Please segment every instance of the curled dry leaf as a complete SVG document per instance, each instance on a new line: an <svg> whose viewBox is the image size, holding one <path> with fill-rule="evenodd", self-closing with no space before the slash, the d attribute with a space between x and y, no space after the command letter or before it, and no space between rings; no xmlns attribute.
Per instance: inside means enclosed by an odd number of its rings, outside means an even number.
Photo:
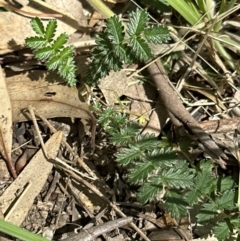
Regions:
<svg viewBox="0 0 240 241"><path fill-rule="evenodd" d="M30 74L22 74L7 78L6 79L7 86L12 105L13 122L19 122L23 121L32 120L27 110L30 104L38 113L46 118L62 117L81 118L86 119L91 121L92 127L92 145L94 142L95 130L96 124L96 120L89 108L88 104L80 101L79 96L78 90L76 88L67 86L60 85L53 81L59 80L59 77L53 73L49 73L45 71L35 71Z"/></svg>
<svg viewBox="0 0 240 241"><path fill-rule="evenodd" d="M1 108L0 123L0 152L5 160L6 160L9 169L13 177L16 178L17 176L15 168L12 162L11 156L12 142L12 113L11 102L9 96L8 90L6 86L5 77L3 70L0 65L0 98L2 102Z"/></svg>

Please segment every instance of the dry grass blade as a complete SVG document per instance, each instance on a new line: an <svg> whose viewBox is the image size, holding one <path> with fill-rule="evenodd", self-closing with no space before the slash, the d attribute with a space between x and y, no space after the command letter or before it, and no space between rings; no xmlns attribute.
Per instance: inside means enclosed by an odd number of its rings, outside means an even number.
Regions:
<svg viewBox="0 0 240 241"><path fill-rule="evenodd" d="M1 109L0 124L0 151L2 155L6 161L9 169L13 177L16 178L17 176L15 168L12 162L11 156L12 142L12 113L11 102L9 97L8 90L6 85L5 78L3 70L0 65L0 98L3 102L2 103Z"/></svg>

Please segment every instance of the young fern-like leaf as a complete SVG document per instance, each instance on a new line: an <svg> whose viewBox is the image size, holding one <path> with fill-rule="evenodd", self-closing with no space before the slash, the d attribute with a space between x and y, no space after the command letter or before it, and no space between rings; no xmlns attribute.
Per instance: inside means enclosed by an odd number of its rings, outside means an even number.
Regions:
<svg viewBox="0 0 240 241"><path fill-rule="evenodd" d="M42 37L46 36L45 35L45 30L44 26L42 22L39 18L35 18L33 22L32 20L30 23L32 28L35 32L36 34L41 36Z"/></svg>
<svg viewBox="0 0 240 241"><path fill-rule="evenodd" d="M31 20L31 26L38 36L30 37L25 39L26 45L34 50L34 54L37 59L46 61L46 65L49 70L57 70L58 74L65 79L70 86L76 85L76 66L73 57L74 51L73 47L69 46L65 46L68 40L68 36L64 33L59 36L54 40L55 34L57 27L57 20L50 20L47 25L46 30L44 28L43 24L39 18L35 18Z"/></svg>
<svg viewBox="0 0 240 241"><path fill-rule="evenodd" d="M129 181L133 184L138 184L142 182L147 179L147 178L155 168L151 161L139 162L136 161L134 164L134 168L132 168L129 170L129 174L128 177Z"/></svg>
<svg viewBox="0 0 240 241"><path fill-rule="evenodd" d="M122 152L116 154L117 160L117 162L121 165L125 166L140 158L143 158L144 153L142 153L141 149L133 145L129 145L129 148L124 148L123 147Z"/></svg>
<svg viewBox="0 0 240 241"><path fill-rule="evenodd" d="M45 38L49 43L52 42L53 38L55 35L55 33L57 28L57 24L56 20L50 20L47 25L45 33Z"/></svg>
<svg viewBox="0 0 240 241"><path fill-rule="evenodd" d="M140 149L141 148L142 151L148 150L149 151L152 149L157 147L159 143L159 142L154 134L145 133L147 134L143 135L137 135L136 137L137 147L138 145Z"/></svg>
<svg viewBox="0 0 240 241"><path fill-rule="evenodd" d="M145 40L139 37L137 38L131 38L130 43L129 43L131 48L132 46L132 51L135 56L141 61L146 61L152 57L152 53L150 48L148 44L147 44Z"/></svg>
<svg viewBox="0 0 240 241"><path fill-rule="evenodd" d="M125 44L121 44L123 45L117 45L115 48L115 53L118 58L119 56L119 60L120 59L125 63L127 63L128 59L127 58L127 51L126 53L127 45Z"/></svg>
<svg viewBox="0 0 240 241"><path fill-rule="evenodd" d="M112 44L116 45L120 45L123 42L124 38L124 28L121 21L120 20L117 16L112 16L114 17L110 18L109 19L107 22L107 29L108 37Z"/></svg>
<svg viewBox="0 0 240 241"><path fill-rule="evenodd" d="M76 67L73 58L68 57L63 63L62 62L59 68L58 67L58 72L60 76L68 80L68 84L71 86L75 85L76 83L75 75L76 71Z"/></svg>
<svg viewBox="0 0 240 241"><path fill-rule="evenodd" d="M127 34L125 34L123 25L119 18L116 16L107 19L107 27L105 31L97 35L96 40L97 45L94 49L92 53L92 61L89 67L87 75L92 77L92 82L97 82L101 78L105 77L112 70L117 71L122 69L123 64L130 64L139 61L147 61L153 56L150 48L147 42L160 43L166 42L169 38L167 36L169 32L166 28L159 26L148 27L148 15L146 11L141 10L137 9L136 12L130 13L129 24L127 24L126 29Z"/></svg>
<svg viewBox="0 0 240 241"><path fill-rule="evenodd" d="M165 210L175 218L178 219L186 216L189 208L196 204L200 206L199 214L196 217L199 222L205 222L217 220L220 224L213 231L216 237L220 240L230 236L232 232L232 227L239 227L239 220L232 222L231 212L237 210L235 187L234 182L231 178L222 176L217 178L212 175L213 166L212 162L203 160L195 167L179 157L167 140L163 138L163 144L153 135L147 134L142 137L139 133L139 129L134 130L128 129L129 124L126 115L116 114L113 108L106 108L106 110L99 112L101 123L105 126L105 130L111 135L110 140L124 145L116 155L116 160L119 164L128 168L128 179L130 183L140 187L137 192L137 198L140 202L144 203L163 200ZM228 222L228 229L224 226Z"/></svg>
<svg viewBox="0 0 240 241"><path fill-rule="evenodd" d="M73 56L74 50L72 46L68 46L64 48L63 48L59 54L60 55L58 55L61 62L64 63L65 60L71 59L73 61L69 62L72 64L74 63L73 60Z"/></svg>
<svg viewBox="0 0 240 241"><path fill-rule="evenodd" d="M179 219L183 217L186 217L187 213L187 208L188 204L187 202L183 200L182 195L178 193L180 192L177 190L173 190L169 189L165 196L165 199L166 201L164 207L165 207L167 212L172 216L177 219Z"/></svg>
<svg viewBox="0 0 240 241"><path fill-rule="evenodd" d="M201 195L209 194L214 188L213 189L214 183L214 179L211 173L210 173L206 171L200 171L202 172L198 172L197 176L195 178L195 185L198 190L203 194Z"/></svg>
<svg viewBox="0 0 240 241"><path fill-rule="evenodd" d="M44 37L34 36L35 37L30 37L25 39L26 43L28 46L29 47L35 50L36 48L36 50L44 47L47 46L47 43L45 38Z"/></svg>
<svg viewBox="0 0 240 241"><path fill-rule="evenodd" d="M234 192L231 190L224 192L223 194L215 199L215 202L218 208L218 210L224 211L225 210L231 210L236 208L235 201L235 192Z"/></svg>
<svg viewBox="0 0 240 241"><path fill-rule="evenodd" d="M229 229L229 222L223 221L224 222L220 222L214 227L213 232L218 241L223 241L227 240L230 236L230 230L232 229L231 225ZM238 240L240 239L235 239Z"/></svg>
<svg viewBox="0 0 240 241"><path fill-rule="evenodd" d="M184 200L185 198L186 202L188 202L190 206L194 206L193 205L198 203L201 196L201 194L199 190L195 188L192 189L186 192L185 196L184 194Z"/></svg>
<svg viewBox="0 0 240 241"><path fill-rule="evenodd" d="M68 40L68 35L65 33L64 33L59 36L57 38L53 43L52 47L54 48L52 49L58 50L62 49L67 42ZM73 53L72 51L71 55Z"/></svg>
<svg viewBox="0 0 240 241"><path fill-rule="evenodd" d="M129 24L127 26L128 30L127 31L130 37L140 36L140 35L144 30L146 27L148 23L148 13L145 11L138 9L134 12L130 13L129 18L130 16Z"/></svg>
<svg viewBox="0 0 240 241"><path fill-rule="evenodd" d="M159 185L149 184L151 183L146 183L146 184L140 187L137 194L137 198L140 202L146 204L144 203L150 202L156 199L158 199L158 196L162 196L163 195L159 195L163 192L163 186Z"/></svg>
<svg viewBox="0 0 240 241"><path fill-rule="evenodd" d="M234 188L235 184L233 179L230 178L232 177L220 177L219 180L220 178L220 182L218 182L218 191L220 192L224 192L230 190L232 190Z"/></svg>
<svg viewBox="0 0 240 241"><path fill-rule="evenodd" d="M169 187L172 188L181 189L179 188L186 189L191 188L193 185L192 178L193 180L193 175L189 173L188 174L185 170L177 169L177 170L172 168L168 170L164 169L159 175L160 183L161 181L164 185Z"/></svg>
<svg viewBox="0 0 240 241"><path fill-rule="evenodd" d="M145 30L144 30L143 34L146 40L151 43L158 44L166 43L169 39L170 40L169 36L169 32L168 28L164 27L160 25L156 26L151 26Z"/></svg>
<svg viewBox="0 0 240 241"><path fill-rule="evenodd" d="M36 58L40 59L41 60L46 60L48 59L55 54L53 49L50 47L45 47L41 48L35 51L34 53Z"/></svg>
<svg viewBox="0 0 240 241"><path fill-rule="evenodd" d="M139 134L139 128L135 128L135 126L131 126L129 125L115 133L114 134L110 139L112 142L118 144L123 145L131 143L133 141L133 137Z"/></svg>
<svg viewBox="0 0 240 241"><path fill-rule="evenodd" d="M54 56L46 62L46 67L47 65L48 70L54 71L54 70L58 69L61 63L61 58L60 60L59 56Z"/></svg>
<svg viewBox="0 0 240 241"><path fill-rule="evenodd" d="M215 202L213 201L211 201L211 202L203 204L203 206L200 210L196 217L197 217L198 221L201 222L205 222L214 218L217 214L217 206Z"/></svg>

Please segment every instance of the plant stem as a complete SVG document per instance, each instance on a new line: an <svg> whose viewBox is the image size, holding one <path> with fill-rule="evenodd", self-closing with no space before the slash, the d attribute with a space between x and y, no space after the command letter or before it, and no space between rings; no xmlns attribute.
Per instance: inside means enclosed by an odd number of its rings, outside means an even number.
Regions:
<svg viewBox="0 0 240 241"><path fill-rule="evenodd" d="M115 15L114 12L112 12L110 8L105 5L101 0L87 0L88 3L97 11L102 14L105 18L109 18Z"/></svg>

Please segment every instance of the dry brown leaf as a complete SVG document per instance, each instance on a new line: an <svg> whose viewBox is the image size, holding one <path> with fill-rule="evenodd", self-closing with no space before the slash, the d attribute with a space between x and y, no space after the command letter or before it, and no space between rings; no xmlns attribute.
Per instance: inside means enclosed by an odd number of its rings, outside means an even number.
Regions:
<svg viewBox="0 0 240 241"><path fill-rule="evenodd" d="M160 131L160 123L159 118L157 114L154 110L155 104L153 103L148 102L148 100L152 101L156 101L156 91L153 86L150 85L146 83L144 85L138 84L130 85L125 94L126 96L131 97L132 101L130 108L131 119L134 120L137 118L140 125L144 127L144 129L143 134L148 133L159 135Z"/></svg>
<svg viewBox="0 0 240 241"><path fill-rule="evenodd" d="M11 102L9 96L8 90L6 85L4 73L2 68L0 65L0 99L2 102L1 108L0 123L0 152L5 159L8 165L8 167L13 177L16 178L17 176L15 169L12 163L11 155L12 143L12 111Z"/></svg>
<svg viewBox="0 0 240 241"><path fill-rule="evenodd" d="M144 85L140 85L136 84L128 86L128 79L124 71L116 72L111 71L109 75L102 79L99 86L108 104L113 105L117 102L122 95L132 98L132 102L130 107L130 111L131 119L135 120L138 118L140 125L145 126L149 121L151 115L151 124L146 126L148 127L144 131L145 134L147 132L159 135L160 131L160 123L159 119L161 119L154 110L153 114L152 111L153 107L147 100L156 101L156 93L155 89L151 86L146 84ZM163 121L160 122L163 124Z"/></svg>
<svg viewBox="0 0 240 241"><path fill-rule="evenodd" d="M99 87L101 90L105 98L107 103L111 105L115 105L113 104L124 94L125 94L128 88L127 81L128 83L127 77L124 70L121 71L117 72L111 71L109 75L104 78L100 81Z"/></svg>
<svg viewBox="0 0 240 241"><path fill-rule="evenodd" d="M31 119L27 112L25 111L30 105L36 109L38 113L42 115L46 118L63 117L73 117L87 119L93 121L93 117L89 109L88 104L80 101L79 98L78 91L76 88L67 86L59 85L55 82L56 83L49 83L46 79L52 82L55 80L59 79L57 75L53 73L49 73L45 71L34 71L30 74L22 74L7 78L6 79L7 86L12 104L13 116L13 122L19 122L29 120Z"/></svg>
<svg viewBox="0 0 240 241"><path fill-rule="evenodd" d="M13 116L12 118L13 122L19 122L23 121L32 120L27 110L30 104L38 113L46 118L62 117L81 118L91 121L92 127L92 141L91 139L92 148L94 148L96 127L96 120L94 116L91 112L87 103L81 102L79 98L78 88L60 85L56 81L60 79L54 72L49 73L46 71L32 71L30 75L29 73L12 76L6 79L7 86L12 105L12 110Z"/></svg>
<svg viewBox="0 0 240 241"><path fill-rule="evenodd" d="M11 184L0 198L0 202L2 205L2 209L5 219L5 220L17 225L21 225L25 218L34 201L35 197L39 194L43 187L52 169L53 164L47 161L41 149L36 154L14 182ZM56 157L62 140L62 132L60 131L56 133L46 142L45 147L48 153L54 158Z"/></svg>
<svg viewBox="0 0 240 241"><path fill-rule="evenodd" d="M50 6L54 6L54 8L56 8L61 9L64 14L64 15L71 16L82 26L85 27L87 26L87 21L85 16L83 12L83 9L81 1L77 0L47 0L44 2Z"/></svg>

